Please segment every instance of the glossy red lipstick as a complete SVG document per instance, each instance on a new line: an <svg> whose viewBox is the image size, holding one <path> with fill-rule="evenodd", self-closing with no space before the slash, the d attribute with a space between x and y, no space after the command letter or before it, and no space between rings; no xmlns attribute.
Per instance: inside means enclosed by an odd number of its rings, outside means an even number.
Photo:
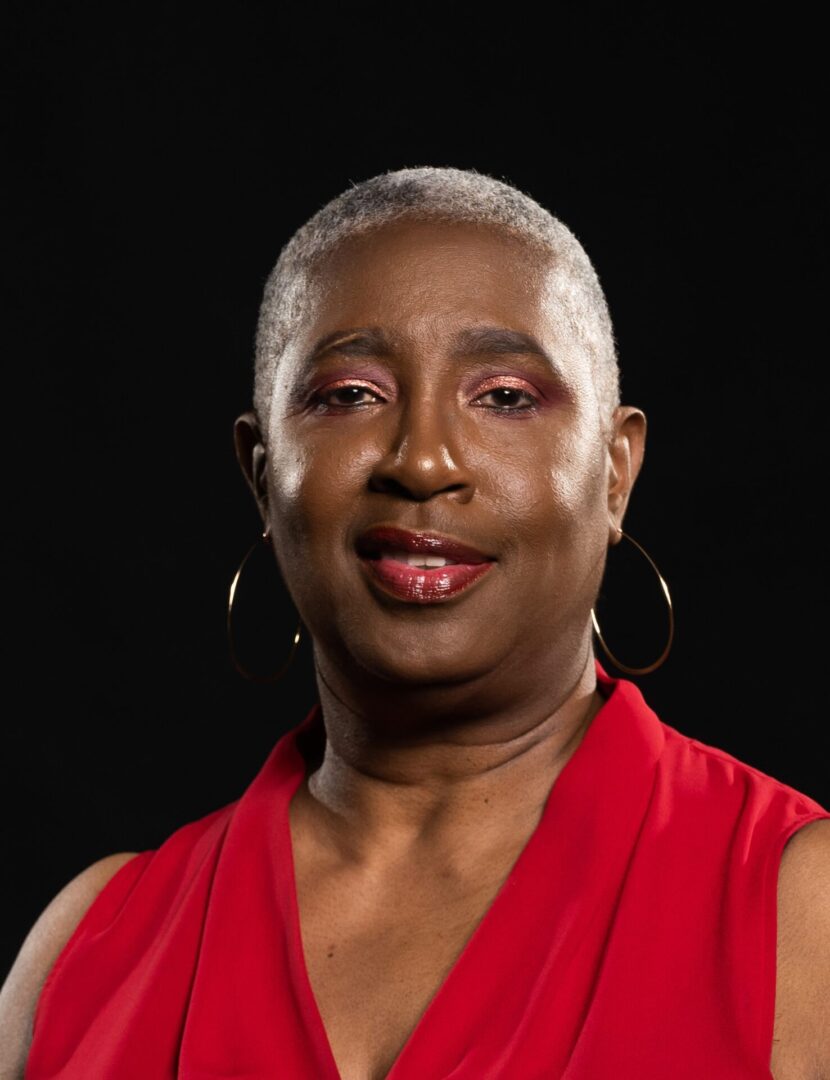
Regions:
<svg viewBox="0 0 830 1080"><path fill-rule="evenodd" d="M362 534L356 546L360 562L371 581L396 598L415 603L432 603L452 598L465 590L487 574L495 560L477 549L454 538L434 533L408 531L392 526L377 526ZM436 561L442 558L449 561L443 566L419 566L412 563Z"/></svg>

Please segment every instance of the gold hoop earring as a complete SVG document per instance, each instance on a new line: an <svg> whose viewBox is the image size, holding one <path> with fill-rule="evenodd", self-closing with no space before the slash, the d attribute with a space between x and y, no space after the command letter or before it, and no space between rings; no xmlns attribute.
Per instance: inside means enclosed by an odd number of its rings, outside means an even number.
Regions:
<svg viewBox="0 0 830 1080"><path fill-rule="evenodd" d="M235 668L245 678L255 682L264 683L274 683L282 678L292 663L301 635L302 619L298 623L288 658L282 667L274 674L263 676L250 672L239 663L233 643L232 620L232 609L237 586L244 567L249 557L261 541L268 542L269 532L267 527L261 535L260 539L249 548L234 576L229 589L226 626L230 655Z"/></svg>
<svg viewBox="0 0 830 1080"><path fill-rule="evenodd" d="M662 576L653 560L639 543L621 529L617 527L617 532L634 544L646 558L654 570L659 580L668 605L669 615L669 633L667 642L663 651L656 661L646 667L636 668L625 665L616 658L608 648L602 636L600 629L593 607L590 611L594 629L604 650L614 665L621 670L629 674L642 675L650 673L660 667L667 657L672 645L674 633L674 618L673 607L667 583Z"/></svg>

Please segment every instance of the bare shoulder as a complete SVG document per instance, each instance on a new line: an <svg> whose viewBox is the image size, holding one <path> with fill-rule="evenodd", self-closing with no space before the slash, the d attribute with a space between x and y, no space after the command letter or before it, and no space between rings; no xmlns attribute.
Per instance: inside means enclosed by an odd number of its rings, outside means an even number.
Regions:
<svg viewBox="0 0 830 1080"><path fill-rule="evenodd" d="M830 819L820 819L799 828L785 845L781 858L778 881L778 923L775 1016L771 1069L775 1080L819 1080L830 1075Z"/></svg>
<svg viewBox="0 0 830 1080"><path fill-rule="evenodd" d="M57 958L93 901L116 872L137 853L127 852L110 855L95 862L66 884L41 913L24 940L6 980L0 991L0 1080L22 1080L32 1037L32 1024L39 995L48 974Z"/></svg>

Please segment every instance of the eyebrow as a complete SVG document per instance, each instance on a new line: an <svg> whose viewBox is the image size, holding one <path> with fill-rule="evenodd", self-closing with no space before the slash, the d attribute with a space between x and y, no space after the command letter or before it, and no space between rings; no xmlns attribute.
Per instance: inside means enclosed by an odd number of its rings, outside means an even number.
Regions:
<svg viewBox="0 0 830 1080"><path fill-rule="evenodd" d="M335 350L350 355L362 356L391 355L393 350L383 331L378 327L369 326L331 332L318 340L303 358L303 367L307 368L320 360L327 352Z"/></svg>
<svg viewBox="0 0 830 1080"><path fill-rule="evenodd" d="M565 380L565 375L560 365L535 337L527 333L495 325L479 325L462 329L454 335L452 356L459 359L471 353L493 355L529 354L542 358L554 374ZM329 351L335 351L354 356L391 356L395 349L380 327L369 326L344 330L337 330L319 339L303 359L303 367L307 368L317 362Z"/></svg>

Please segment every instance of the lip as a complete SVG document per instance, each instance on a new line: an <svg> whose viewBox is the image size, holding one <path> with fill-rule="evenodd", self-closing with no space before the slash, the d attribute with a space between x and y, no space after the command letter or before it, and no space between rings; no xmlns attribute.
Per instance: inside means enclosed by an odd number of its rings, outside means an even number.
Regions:
<svg viewBox="0 0 830 1080"><path fill-rule="evenodd" d="M356 545L360 563L371 582L396 599L422 604L439 602L450 599L467 590L486 575L495 562L494 558L455 538L421 531L414 532L391 526L376 526L362 534ZM384 556L391 550L440 555L455 560L456 564L437 568L420 568L408 566Z"/></svg>
<svg viewBox="0 0 830 1080"><path fill-rule="evenodd" d="M385 550L403 550L408 552L441 555L460 564L476 565L490 561L494 558L455 538L432 532L408 530L393 526L382 525L370 527L357 539L356 547L359 555L363 557L376 558Z"/></svg>

